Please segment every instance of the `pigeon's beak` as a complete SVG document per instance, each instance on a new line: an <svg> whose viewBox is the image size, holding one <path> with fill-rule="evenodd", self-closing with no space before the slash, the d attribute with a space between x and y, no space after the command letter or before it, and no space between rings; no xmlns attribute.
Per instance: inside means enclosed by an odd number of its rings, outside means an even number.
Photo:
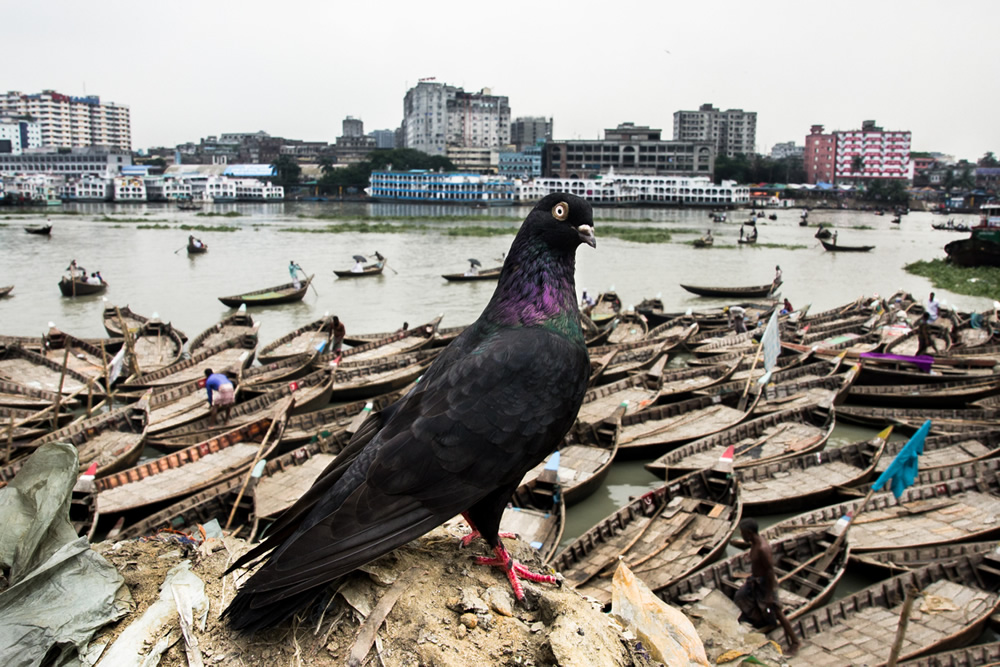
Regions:
<svg viewBox="0 0 1000 667"><path fill-rule="evenodd" d="M581 224L577 229L581 242L585 243L591 247L596 248L596 240L592 226L587 224Z"/></svg>

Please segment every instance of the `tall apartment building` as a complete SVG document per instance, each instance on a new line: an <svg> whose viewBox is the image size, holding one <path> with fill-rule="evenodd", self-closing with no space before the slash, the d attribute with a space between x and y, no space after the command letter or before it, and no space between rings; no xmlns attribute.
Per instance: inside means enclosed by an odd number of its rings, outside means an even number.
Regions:
<svg viewBox="0 0 1000 667"><path fill-rule="evenodd" d="M796 145L793 140L788 142L781 142L774 145L769 156L774 159L794 158L795 157L802 158L804 155L804 147L800 145Z"/></svg>
<svg viewBox="0 0 1000 667"><path fill-rule="evenodd" d="M495 96L488 88L476 93L466 93L463 89L429 80L420 80L416 86L407 91L404 101L403 131L405 146L433 155L446 155L448 147L483 148L498 148L510 143L510 112L508 98L504 96Z"/></svg>
<svg viewBox="0 0 1000 667"><path fill-rule="evenodd" d="M746 112L740 109L719 110L711 104L702 104L697 111L675 111L674 116L674 128L673 137L675 141L686 141L711 142L715 145L717 154L732 157L738 154L751 155L755 153L756 124L757 112Z"/></svg>
<svg viewBox="0 0 1000 667"><path fill-rule="evenodd" d="M824 133L824 126L819 124L811 126L809 135L805 137L804 164L808 183L813 184L821 182L832 183L834 179L835 137L832 133Z"/></svg>
<svg viewBox="0 0 1000 667"><path fill-rule="evenodd" d="M522 151L527 148L535 146L541 142L553 140L553 119L542 117L518 117L511 124L511 143L515 146L517 151Z"/></svg>
<svg viewBox="0 0 1000 667"><path fill-rule="evenodd" d="M912 179L912 168L910 158L910 149L912 135L910 131L887 131L876 125L874 120L865 120L860 130L842 131L835 132L836 146L834 176L837 182L874 179Z"/></svg>
<svg viewBox="0 0 1000 667"><path fill-rule="evenodd" d="M41 128L38 122L26 120L22 118L0 117L0 153L16 155L20 155L29 148L37 148L41 146Z"/></svg>
<svg viewBox="0 0 1000 667"><path fill-rule="evenodd" d="M131 136L129 107L113 103L101 103L99 96L72 97L49 90L40 93L27 95L13 90L0 97L0 116L28 116L40 125L42 146L69 147L100 146L131 150Z"/></svg>
<svg viewBox="0 0 1000 667"><path fill-rule="evenodd" d="M362 137L364 134L364 125L362 120L348 115L342 122L342 137Z"/></svg>
<svg viewBox="0 0 1000 667"><path fill-rule="evenodd" d="M873 121L863 121L861 130L824 132L824 125L812 125L806 139L804 163L808 183L826 182L831 183L875 179L910 179L913 175L910 157L911 131L885 131Z"/></svg>
<svg viewBox="0 0 1000 667"><path fill-rule="evenodd" d="M615 173L627 174L712 176L716 154L714 144L707 141L670 141L661 139L661 130L622 122L617 128L605 130L605 138L596 140L551 141L544 145L542 162L543 176L555 178L594 178L613 169Z"/></svg>

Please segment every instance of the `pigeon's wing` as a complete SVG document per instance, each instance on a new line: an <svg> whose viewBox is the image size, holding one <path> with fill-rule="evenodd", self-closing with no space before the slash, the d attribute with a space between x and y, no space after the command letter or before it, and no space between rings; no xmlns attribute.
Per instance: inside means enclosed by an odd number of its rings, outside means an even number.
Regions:
<svg viewBox="0 0 1000 667"><path fill-rule="evenodd" d="M586 386L587 356L585 348L542 329L504 330L488 337L466 354L452 354L399 403L397 409L312 509L291 538L285 540L251 582L256 592L265 594L252 605L257 607L321 585L417 537L480 500L497 488L514 482L549 453L571 424Z"/></svg>

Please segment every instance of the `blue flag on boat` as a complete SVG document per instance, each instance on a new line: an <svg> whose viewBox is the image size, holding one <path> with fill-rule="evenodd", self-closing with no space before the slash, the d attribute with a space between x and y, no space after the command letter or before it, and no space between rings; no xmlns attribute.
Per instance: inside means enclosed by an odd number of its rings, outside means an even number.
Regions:
<svg viewBox="0 0 1000 667"><path fill-rule="evenodd" d="M931 426L931 420L927 420L899 452L887 468L872 485L872 490L877 492L887 484L897 499L901 496L905 489L912 485L918 474L918 456L923 453L924 443Z"/></svg>

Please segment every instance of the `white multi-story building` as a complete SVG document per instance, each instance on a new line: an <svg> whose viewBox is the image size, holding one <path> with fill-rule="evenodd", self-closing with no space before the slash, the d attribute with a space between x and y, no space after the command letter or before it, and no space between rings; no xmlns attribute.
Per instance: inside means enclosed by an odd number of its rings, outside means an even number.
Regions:
<svg viewBox="0 0 1000 667"><path fill-rule="evenodd" d="M911 131L886 131L876 125L874 120L863 121L861 130L834 132L835 144L834 177L838 183L853 180L884 179L913 179L912 164L910 159Z"/></svg>
<svg viewBox="0 0 1000 667"><path fill-rule="evenodd" d="M38 122L10 117L0 117L0 153L19 155L28 149L39 148L41 144L41 127Z"/></svg>
<svg viewBox="0 0 1000 667"><path fill-rule="evenodd" d="M112 179L107 177L87 175L76 177L69 177L59 190L59 194L62 199L72 201L106 201L112 198Z"/></svg>
<svg viewBox="0 0 1000 667"><path fill-rule="evenodd" d="M139 176L122 176L113 179L112 195L114 202L143 202L147 201L147 197L144 179Z"/></svg>
<svg viewBox="0 0 1000 667"><path fill-rule="evenodd" d="M674 141L709 141L716 146L717 154L732 157L738 154L751 155L755 153L756 122L757 116L756 112L746 112L741 109L731 109L723 111L710 104L702 104L697 111L675 111L674 116Z"/></svg>
<svg viewBox="0 0 1000 667"><path fill-rule="evenodd" d="M0 153L0 173L13 173L31 174L38 173L71 176L80 176L86 174L109 176L118 176L123 168L132 165L131 153L127 151L102 147L87 147L85 148L72 148L67 153L48 148L30 149L19 155Z"/></svg>
<svg viewBox="0 0 1000 667"><path fill-rule="evenodd" d="M235 201L237 194L235 181L225 176L209 176L205 182L205 187L204 196L208 201L223 202Z"/></svg>
<svg viewBox="0 0 1000 667"><path fill-rule="evenodd" d="M489 88L476 93L466 93L463 89L423 79L414 87L407 91L404 101L403 131L405 146L433 155L446 155L449 146L460 147L497 148L510 143L510 110L507 96L494 96Z"/></svg>
<svg viewBox="0 0 1000 667"><path fill-rule="evenodd" d="M283 187L255 179L243 178L241 179L235 179L236 195L237 200L244 201L261 201L280 200L284 199L284 191Z"/></svg>
<svg viewBox="0 0 1000 667"><path fill-rule="evenodd" d="M102 146L118 148L127 151L131 151L130 107L113 103L101 103L99 96L72 97L46 89L43 93L29 94L13 91L0 96L0 115L30 116L40 124L41 145L61 147L92 146Z"/></svg>

